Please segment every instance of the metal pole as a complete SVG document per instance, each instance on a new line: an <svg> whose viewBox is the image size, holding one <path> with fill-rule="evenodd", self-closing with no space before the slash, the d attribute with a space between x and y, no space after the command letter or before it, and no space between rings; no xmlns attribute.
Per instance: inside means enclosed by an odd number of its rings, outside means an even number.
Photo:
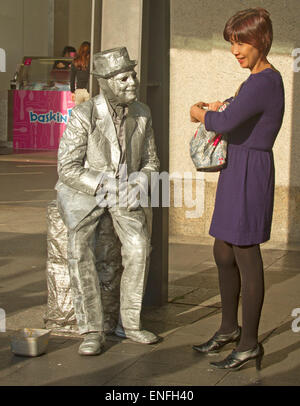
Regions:
<svg viewBox="0 0 300 406"><path fill-rule="evenodd" d="M48 56L53 57L54 55L54 0L49 0L48 3Z"/></svg>
<svg viewBox="0 0 300 406"><path fill-rule="evenodd" d="M93 69L93 63L94 43L94 29L95 9L95 0L92 0L92 4L91 23L91 39L90 44L91 42L90 51L90 72L89 87L90 95L92 98L93 94L93 76L91 73Z"/></svg>

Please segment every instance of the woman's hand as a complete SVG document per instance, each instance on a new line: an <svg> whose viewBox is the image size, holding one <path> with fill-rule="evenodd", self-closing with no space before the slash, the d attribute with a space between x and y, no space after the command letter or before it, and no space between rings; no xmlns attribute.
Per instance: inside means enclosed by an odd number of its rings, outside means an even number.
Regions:
<svg viewBox="0 0 300 406"><path fill-rule="evenodd" d="M59 62L56 64L56 68L61 69L65 68L65 64L63 62Z"/></svg>
<svg viewBox="0 0 300 406"><path fill-rule="evenodd" d="M190 108L190 118L192 122L200 122L204 123L204 118L206 111L202 108L204 107L208 107L208 104L204 102L199 102L195 104Z"/></svg>
<svg viewBox="0 0 300 406"><path fill-rule="evenodd" d="M217 102L208 103L208 110L216 111L220 110L219 109L223 104L223 102L219 101L215 101Z"/></svg>

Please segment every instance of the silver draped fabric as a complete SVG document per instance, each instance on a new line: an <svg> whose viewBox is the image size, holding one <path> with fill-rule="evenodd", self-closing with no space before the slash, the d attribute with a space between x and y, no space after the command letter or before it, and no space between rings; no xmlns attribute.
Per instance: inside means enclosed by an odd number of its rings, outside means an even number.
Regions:
<svg viewBox="0 0 300 406"><path fill-rule="evenodd" d="M52 201L48 203L47 218L47 250L48 254L47 263L47 274L48 298L46 311L44 317L44 321L47 328L52 329L53 333L62 334L79 334L79 332L74 310L68 266L67 249L67 229L60 216L57 207L56 201ZM98 238L95 242L96 265L99 281L104 316L104 333L112 333L116 327L119 318L120 288L120 282L123 269L122 267L121 248L120 242L114 232L112 222L110 215L107 213L103 215L101 223L99 225Z"/></svg>

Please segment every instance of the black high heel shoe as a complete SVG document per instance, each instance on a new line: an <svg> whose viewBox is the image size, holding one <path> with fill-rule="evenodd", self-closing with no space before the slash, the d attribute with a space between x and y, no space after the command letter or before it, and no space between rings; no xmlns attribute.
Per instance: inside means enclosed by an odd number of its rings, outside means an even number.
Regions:
<svg viewBox="0 0 300 406"><path fill-rule="evenodd" d="M216 368L221 369L238 370L244 366L247 363L252 360L256 360L256 369L261 371L261 364L264 353L264 349L262 344L258 343L253 349L245 351L239 351L233 350L231 354L222 361L218 362L210 362L210 364Z"/></svg>
<svg viewBox="0 0 300 406"><path fill-rule="evenodd" d="M239 326L233 333L227 334L221 334L217 332L210 340L203 344L198 345L194 345L192 348L197 351L204 354L213 354L218 353L220 349L229 343L231 343L239 341L241 333L241 329Z"/></svg>

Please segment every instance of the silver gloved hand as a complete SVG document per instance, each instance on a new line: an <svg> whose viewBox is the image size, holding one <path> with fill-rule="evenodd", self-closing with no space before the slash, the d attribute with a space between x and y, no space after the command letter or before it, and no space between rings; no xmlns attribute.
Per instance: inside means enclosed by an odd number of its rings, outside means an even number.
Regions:
<svg viewBox="0 0 300 406"><path fill-rule="evenodd" d="M101 179L97 188L96 193L96 200L99 207L111 207L116 205L118 188L118 181L115 177L115 176L112 172L109 172L101 174Z"/></svg>
<svg viewBox="0 0 300 406"><path fill-rule="evenodd" d="M129 183L128 188L128 194L127 199L128 203L127 208L128 211L136 210L140 206L146 207L148 204L148 177L143 172L139 172L130 175Z"/></svg>

